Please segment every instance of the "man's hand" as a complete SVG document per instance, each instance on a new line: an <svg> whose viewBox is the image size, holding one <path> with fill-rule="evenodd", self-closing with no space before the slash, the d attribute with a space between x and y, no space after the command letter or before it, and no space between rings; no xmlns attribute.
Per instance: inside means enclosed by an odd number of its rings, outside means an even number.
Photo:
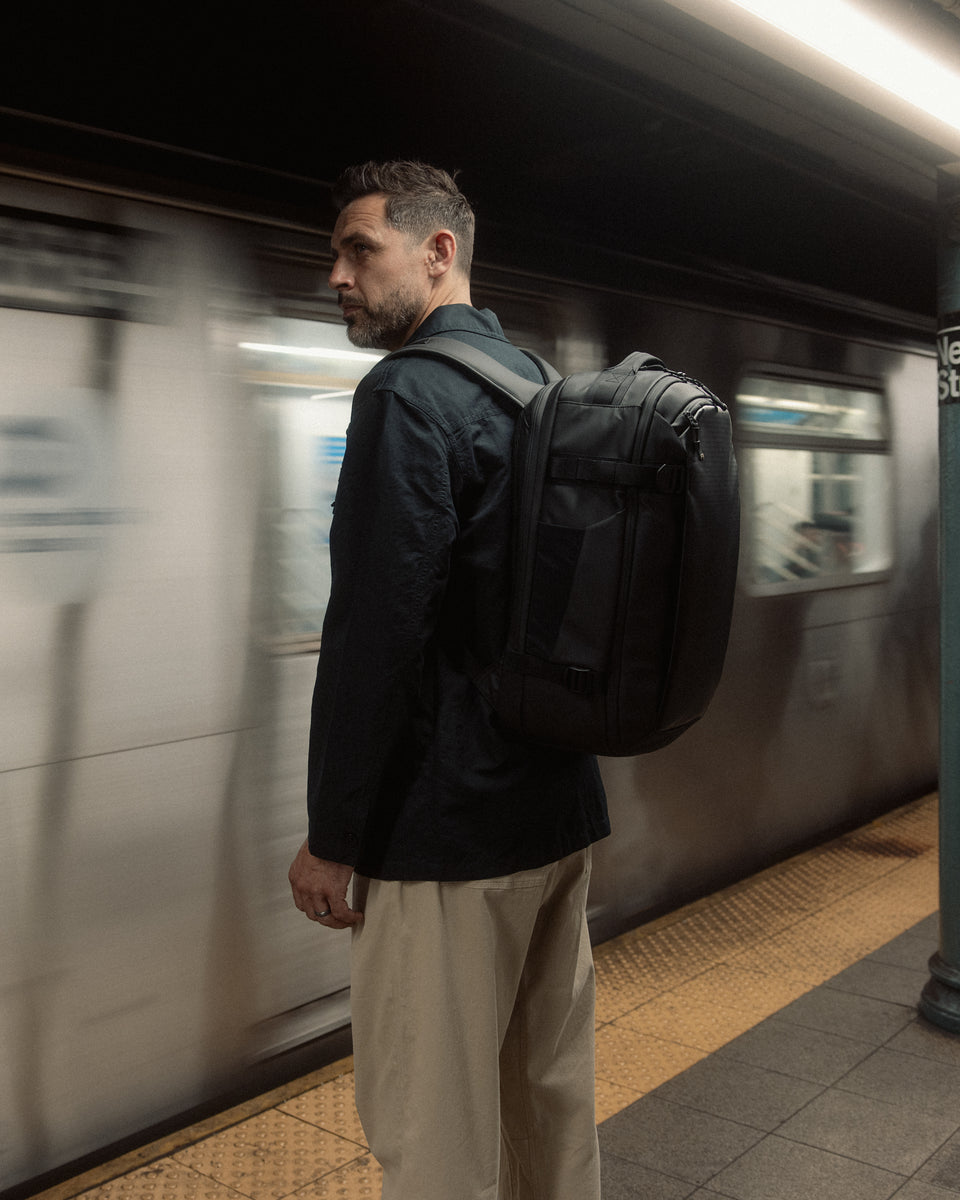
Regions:
<svg viewBox="0 0 960 1200"><path fill-rule="evenodd" d="M291 866L288 876L296 906L311 919L331 929L342 929L362 921L362 913L354 911L347 905L346 896L347 889L354 867L318 858L311 854L305 840Z"/></svg>

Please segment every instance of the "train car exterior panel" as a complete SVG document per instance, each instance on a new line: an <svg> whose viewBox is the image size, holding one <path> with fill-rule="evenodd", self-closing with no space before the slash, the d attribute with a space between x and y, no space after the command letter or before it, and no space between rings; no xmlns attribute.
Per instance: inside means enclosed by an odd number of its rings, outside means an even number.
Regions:
<svg viewBox="0 0 960 1200"><path fill-rule="evenodd" d="M250 905L245 863L254 840L243 824L243 788L235 786L252 718L245 708L256 518L255 457L235 359L246 308L228 300L242 289L242 262L228 233L216 224L164 209L59 189L10 185L5 192L0 332L6 367L0 397L2 457L2 756L0 826L4 964L1 1177L10 1184L189 1107L235 1074L249 1038L252 961L247 923L229 919ZM130 245L163 246L151 277L128 258Z"/></svg>

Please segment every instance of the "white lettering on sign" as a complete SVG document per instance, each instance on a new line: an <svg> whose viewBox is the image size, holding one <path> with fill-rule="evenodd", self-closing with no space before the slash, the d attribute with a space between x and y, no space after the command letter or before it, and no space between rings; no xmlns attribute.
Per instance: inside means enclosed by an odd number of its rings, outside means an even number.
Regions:
<svg viewBox="0 0 960 1200"><path fill-rule="evenodd" d="M960 403L960 325L940 331L937 336L938 376L938 399L940 404Z"/></svg>

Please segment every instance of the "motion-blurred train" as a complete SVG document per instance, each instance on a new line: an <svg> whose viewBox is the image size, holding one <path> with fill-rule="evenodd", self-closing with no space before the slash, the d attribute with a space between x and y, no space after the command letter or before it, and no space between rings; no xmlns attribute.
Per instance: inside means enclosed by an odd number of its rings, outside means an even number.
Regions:
<svg viewBox="0 0 960 1200"><path fill-rule="evenodd" d="M353 389L376 356L349 346L327 281L327 237L79 188L9 178L0 192L0 956L0 1187L10 1188L189 1112L264 1072L317 1064L317 1041L349 1024L348 937L308 922L292 907L285 871L305 832L304 787L308 707L329 580L325 540ZM615 832L597 848L589 919L597 941L761 868L790 851L914 797L935 783L937 751L937 404L933 329L922 319L750 277L636 260L629 289L513 273L503 264L476 268L474 301L495 309L512 339L549 357L562 372L599 367L641 347L705 381L733 407L744 500L740 583L724 679L706 718L673 745L647 757L603 762Z"/></svg>

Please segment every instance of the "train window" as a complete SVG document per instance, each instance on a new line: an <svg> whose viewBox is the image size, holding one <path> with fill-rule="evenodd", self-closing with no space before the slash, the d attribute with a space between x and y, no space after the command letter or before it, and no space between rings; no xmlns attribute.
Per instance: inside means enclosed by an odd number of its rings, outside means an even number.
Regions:
<svg viewBox="0 0 960 1200"><path fill-rule="evenodd" d="M840 586L883 576L892 563L892 530L889 503L892 473L886 405L881 391L865 387L752 375L743 379L736 399L744 482L747 577L753 591L776 592Z"/></svg>
<svg viewBox="0 0 960 1200"><path fill-rule="evenodd" d="M738 420L742 429L791 436L830 436L852 440L882 441L886 439L885 407L881 393L860 389L847 389L819 384L748 377L744 379L738 397Z"/></svg>
<svg viewBox="0 0 960 1200"><path fill-rule="evenodd" d="M354 388L383 353L353 349L341 325L291 318L275 318L258 342L243 342L244 376L256 394L268 456L265 501L268 585L264 590L268 611L262 615L268 639L277 650L295 650L317 645L329 595L330 581L328 540L333 501L344 449Z"/></svg>

